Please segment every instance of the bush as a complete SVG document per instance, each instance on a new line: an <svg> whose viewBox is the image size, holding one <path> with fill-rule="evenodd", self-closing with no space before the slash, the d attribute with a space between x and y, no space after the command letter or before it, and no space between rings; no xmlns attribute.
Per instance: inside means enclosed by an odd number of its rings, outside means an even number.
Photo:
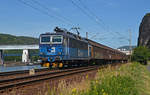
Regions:
<svg viewBox="0 0 150 95"><path fill-rule="evenodd" d="M135 82L131 77L127 76L123 76L117 75L118 76L113 76L105 78L105 82L104 80L100 83L97 82L96 84L96 82L91 84L91 88L88 93L90 93L86 95L138 95L138 92L136 88L135 87Z"/></svg>
<svg viewBox="0 0 150 95"><path fill-rule="evenodd" d="M146 47L138 46L140 47L135 48L132 55L132 61L136 61L146 65L148 60L149 60L150 56L150 50Z"/></svg>

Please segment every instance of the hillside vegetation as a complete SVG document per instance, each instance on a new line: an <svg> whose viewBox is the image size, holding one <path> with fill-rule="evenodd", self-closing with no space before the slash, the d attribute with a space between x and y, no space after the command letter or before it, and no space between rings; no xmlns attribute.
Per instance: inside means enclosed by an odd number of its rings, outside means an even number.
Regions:
<svg viewBox="0 0 150 95"><path fill-rule="evenodd" d="M27 37L23 36L16 36L8 34L0 34L0 45L25 45L38 44L38 38Z"/></svg>

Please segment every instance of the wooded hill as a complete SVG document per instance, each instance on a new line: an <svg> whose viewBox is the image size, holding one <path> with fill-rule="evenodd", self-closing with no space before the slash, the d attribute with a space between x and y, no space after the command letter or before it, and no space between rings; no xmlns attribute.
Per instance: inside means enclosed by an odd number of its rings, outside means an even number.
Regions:
<svg viewBox="0 0 150 95"><path fill-rule="evenodd" d="M0 45L27 45L38 44L38 38L29 37L23 36L16 36L8 34L0 34Z"/></svg>

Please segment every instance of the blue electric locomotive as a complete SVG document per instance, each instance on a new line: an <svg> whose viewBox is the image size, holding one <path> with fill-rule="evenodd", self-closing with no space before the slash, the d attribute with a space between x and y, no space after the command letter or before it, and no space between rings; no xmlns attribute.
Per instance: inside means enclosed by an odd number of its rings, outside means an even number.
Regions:
<svg viewBox="0 0 150 95"><path fill-rule="evenodd" d="M41 65L45 67L63 67L77 65L82 65L90 59L91 53L91 49L89 43L88 45L88 41L78 35L71 33L66 30L56 27L54 30L54 33L49 33L41 34L40 37L39 47L40 49L40 58L42 61ZM80 60L80 64L79 62Z"/></svg>

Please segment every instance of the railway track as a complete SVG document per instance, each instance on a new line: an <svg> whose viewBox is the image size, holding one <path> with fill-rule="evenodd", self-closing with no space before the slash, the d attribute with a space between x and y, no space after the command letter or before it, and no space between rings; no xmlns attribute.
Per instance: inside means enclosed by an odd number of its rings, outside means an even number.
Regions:
<svg viewBox="0 0 150 95"><path fill-rule="evenodd" d="M21 70L17 71L5 72L1 72L0 75L0 81L3 79L8 79L20 77L27 76L31 75L30 74L30 70ZM35 74L40 74L48 72L54 72L59 71L55 69L54 71L54 69L44 68L42 69L35 69Z"/></svg>
<svg viewBox="0 0 150 95"><path fill-rule="evenodd" d="M99 68L99 66L90 66L86 67L83 67L72 69L61 70L56 72L49 72L41 74L34 75L28 76L19 77L11 79L0 80L0 92L2 93L15 87L23 86L28 85L28 84L42 81L46 80L60 77L65 76L66 76L79 73L85 72L93 70L97 70L95 69Z"/></svg>
<svg viewBox="0 0 150 95"><path fill-rule="evenodd" d="M0 72L0 77L13 75L22 74L29 73L29 70L17 70L19 71L14 71L4 72ZM50 69L46 68L42 68L44 69L35 69L35 72L48 71Z"/></svg>

